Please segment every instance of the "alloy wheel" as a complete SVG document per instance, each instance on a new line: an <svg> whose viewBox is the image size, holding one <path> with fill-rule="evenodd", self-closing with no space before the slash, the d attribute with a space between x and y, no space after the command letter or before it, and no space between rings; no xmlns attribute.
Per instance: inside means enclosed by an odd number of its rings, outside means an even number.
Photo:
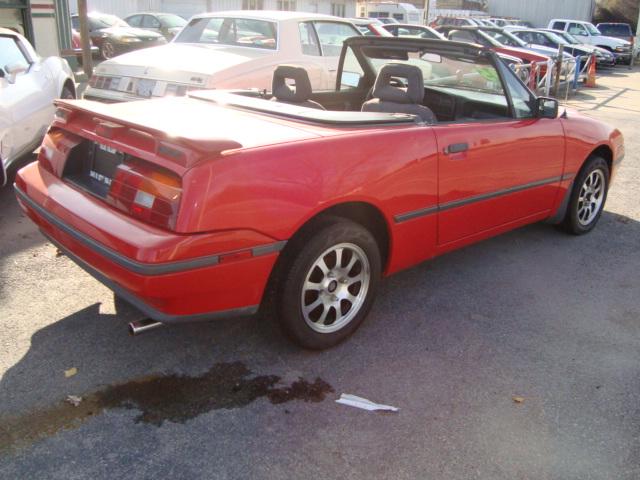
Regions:
<svg viewBox="0 0 640 480"><path fill-rule="evenodd" d="M341 243L327 249L317 258L308 271L301 291L301 308L305 321L310 328L319 333L330 333L340 330L353 320L364 303L371 280L371 273L369 261L364 251L357 245L350 243Z"/></svg>
<svg viewBox="0 0 640 480"><path fill-rule="evenodd" d="M578 208L577 217L579 223L583 226L589 225L597 216L604 200L605 176L601 169L594 170L586 177L579 194L577 208Z"/></svg>

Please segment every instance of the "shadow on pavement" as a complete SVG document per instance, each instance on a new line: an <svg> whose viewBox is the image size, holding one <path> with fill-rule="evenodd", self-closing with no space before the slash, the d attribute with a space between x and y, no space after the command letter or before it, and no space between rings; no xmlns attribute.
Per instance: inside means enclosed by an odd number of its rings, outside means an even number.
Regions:
<svg viewBox="0 0 640 480"><path fill-rule="evenodd" d="M359 364L359 375L367 375L384 365L390 375L397 368L408 368L413 359L434 355L443 360L449 355L479 355L464 374L479 378L493 378L494 360L506 356L505 364L514 369L530 352L515 344L530 341L532 336L551 336L551 343L570 334L581 318L553 318L555 302L586 301L585 312L602 307L603 296L589 293L603 287L602 295L610 295L602 283L607 280L614 291L637 286L621 284L616 274L627 255L637 260L640 222L605 211L595 232L583 237L566 236L545 225L533 225L450 254L396 275L384 283L378 302L359 333L340 346L323 354L300 351L286 342L270 322L258 318L166 327L136 338L128 336L125 324L139 314L133 309L115 315L100 313L100 304L91 305L32 334L29 350L0 380L0 424L16 425L16 418L40 418L43 428L32 440L57 433L58 429L46 423L51 416L64 419L70 414L73 420L58 427L71 428L77 424L74 407L62 401L69 394L88 398L81 413L88 417L109 408L134 408L151 415L152 423L161 424L164 418L176 419L163 414L163 401L170 402L172 413L182 408L195 410L187 419L209 410L195 408L189 399L216 397L216 389L239 388L238 396L246 395L242 382L254 382L249 373L261 374L256 399L274 389L279 377L263 375L263 370L307 362L318 363L321 355L328 364ZM640 332L637 319L625 311L613 319L596 319L606 329L611 322L636 342ZM534 270L541 267L553 269L559 276L549 291L536 288L539 273ZM577 338L596 357L599 338ZM156 400L151 406L131 392L141 388ZM196 384L195 390L175 388L176 379ZM310 386L324 392L333 391L323 379ZM112 402L105 401L103 392L125 391ZM531 323L525 312L542 310L543 314L534 316L540 323ZM582 275L572 283L573 274L565 271L562 261ZM66 379L63 371L76 367L78 374ZM505 336L503 329L518 331L515 340ZM529 270L521 268L530 262L533 255L537 259ZM215 382L197 380L213 373ZM380 359L370 363L363 359L373 354ZM588 325L585 337L592 335L590 319ZM488 286L485 276L495 279ZM415 311L418 305L426 310Z"/></svg>

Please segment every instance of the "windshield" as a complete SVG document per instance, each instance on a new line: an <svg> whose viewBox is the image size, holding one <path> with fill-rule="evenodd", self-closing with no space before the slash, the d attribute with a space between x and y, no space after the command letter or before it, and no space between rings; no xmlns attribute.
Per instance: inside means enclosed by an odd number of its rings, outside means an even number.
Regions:
<svg viewBox="0 0 640 480"><path fill-rule="evenodd" d="M633 35L630 26L627 24L601 24L597 29L604 35L616 36L629 37Z"/></svg>
<svg viewBox="0 0 640 480"><path fill-rule="evenodd" d="M577 39L567 32L564 32L560 34L568 43L574 45L583 43Z"/></svg>
<svg viewBox="0 0 640 480"><path fill-rule="evenodd" d="M552 42L557 45L561 44L565 44L567 42L562 37L552 32L540 32L544 35Z"/></svg>
<svg viewBox="0 0 640 480"><path fill-rule="evenodd" d="M525 47L527 44L512 34L506 31L502 33L495 31L486 30L488 31L482 31L502 44L507 46L520 47Z"/></svg>
<svg viewBox="0 0 640 480"><path fill-rule="evenodd" d="M275 22L246 18L210 17L192 19L183 29L173 42L180 43L221 44L266 49L276 49L277 43L277 27Z"/></svg>
<svg viewBox="0 0 640 480"><path fill-rule="evenodd" d="M91 30L95 30L104 28L115 27L129 27L129 25L118 17L111 15L102 14L98 15L92 13L88 18L88 22Z"/></svg>
<svg viewBox="0 0 640 480"><path fill-rule="evenodd" d="M584 25L591 35L596 36L601 35L600 31L590 23L588 23Z"/></svg>
<svg viewBox="0 0 640 480"><path fill-rule="evenodd" d="M187 21L180 17L176 15L169 15L163 14L165 15L159 15L158 17L164 27L171 28L182 27L187 24Z"/></svg>
<svg viewBox="0 0 640 480"><path fill-rule="evenodd" d="M395 54L392 58L376 58L380 57L387 57L388 51L380 50L379 56L374 49L368 49L368 60L377 74L382 66L389 63L403 63L416 66L422 70L424 85L428 87L440 87L445 89L470 91L486 95L490 98L496 97L492 102L504 102L504 93L498 72L488 61L479 59L471 60L446 56L425 51L408 52L407 58L399 60Z"/></svg>

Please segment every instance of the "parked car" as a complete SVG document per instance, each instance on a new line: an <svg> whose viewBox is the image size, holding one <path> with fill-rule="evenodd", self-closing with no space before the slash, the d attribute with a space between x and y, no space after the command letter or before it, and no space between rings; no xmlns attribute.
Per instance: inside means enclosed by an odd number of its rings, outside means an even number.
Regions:
<svg viewBox="0 0 640 480"><path fill-rule="evenodd" d="M579 57L586 60L586 57L592 54L592 49L589 49L571 45L562 37L550 31L546 30L521 29L518 28L510 30L510 32L528 45L546 47L558 51L561 45L563 45L564 51L574 57Z"/></svg>
<svg viewBox="0 0 640 480"><path fill-rule="evenodd" d="M7 169L24 156L34 151L41 142L46 131L53 118L54 110L53 100L58 98L73 99L76 93L74 76L66 60L58 57L43 58L39 56L25 37L10 29L0 28L0 187L7 182Z"/></svg>
<svg viewBox="0 0 640 480"><path fill-rule="evenodd" d="M124 19L126 23L133 27L155 32L164 36L167 41L172 40L175 36L187 23L185 19L175 14L161 13L153 13L146 12L129 15Z"/></svg>
<svg viewBox="0 0 640 480"><path fill-rule="evenodd" d="M190 89L215 88L249 88L270 89L274 69L279 64L289 63L304 67L309 71L312 87L316 89L329 89L335 85L338 60L344 38L361 35L360 31L346 19L325 15L283 11L240 11L205 14L194 16L174 40L167 45L126 54L101 63L96 69L83 98L108 102L132 100L169 95L183 95Z"/></svg>
<svg viewBox="0 0 640 480"><path fill-rule="evenodd" d="M97 46L101 57L106 60L112 58L125 52L161 45L166 43L165 38L160 34L141 29L131 27L123 20L113 15L93 12L88 14L89 33L93 44ZM72 15L71 18L73 29L80 31L79 19L77 15Z"/></svg>
<svg viewBox="0 0 640 480"><path fill-rule="evenodd" d="M274 96L257 91L198 91L184 97L105 105L82 101L58 103L59 111L36 161L18 172L15 189L22 208L52 242L95 277L157 322L173 323L250 314L273 304L276 318L294 341L306 348L328 348L345 339L359 327L374 303L379 279L433 257L523 225L541 221L560 222L569 233L584 234L596 227L609 187L625 151L620 131L572 110L561 109L555 99L536 97L491 50L463 43L434 40L358 36L345 40L337 91L312 93L305 69L291 66L278 67L274 76Z"/></svg>
<svg viewBox="0 0 640 480"><path fill-rule="evenodd" d="M523 49L551 58L556 58L558 54L558 49L525 41L513 34L509 27L504 28L496 27L479 27L480 31L494 40L507 47L514 48ZM565 56L569 59L569 53Z"/></svg>
<svg viewBox="0 0 640 480"><path fill-rule="evenodd" d="M436 28L442 26L478 26L480 22L476 22L474 18L467 17L438 16L429 26Z"/></svg>
<svg viewBox="0 0 640 480"><path fill-rule="evenodd" d="M430 27L421 25L405 24L389 24L382 27L394 36L399 37L406 37L447 40L441 33Z"/></svg>
<svg viewBox="0 0 640 480"><path fill-rule="evenodd" d="M538 62L545 62L552 58L553 54L542 54L521 46L508 46L495 39L493 34L490 34L485 31L487 27L457 27L443 26L436 29L447 38L452 41L478 44L491 49L499 53L519 58L525 63Z"/></svg>
<svg viewBox="0 0 640 480"><path fill-rule="evenodd" d="M353 18L349 19L351 23L355 25L362 35L369 36L391 36L388 31L383 28L384 24L376 19L372 19L365 17L360 18Z"/></svg>
<svg viewBox="0 0 640 480"><path fill-rule="evenodd" d="M554 19L549 22L548 28L553 29L566 31L572 35L586 43L606 49L612 52L616 57L617 63L630 63L632 56L632 47L629 41L616 38L604 35L590 22L562 19Z"/></svg>
<svg viewBox="0 0 640 480"><path fill-rule="evenodd" d="M586 51L590 54L595 54L597 65L606 66L614 66L616 62L616 57L611 51L582 42L567 32L559 30L547 29L537 29L540 31L552 32L562 38L565 44L570 50L578 48Z"/></svg>
<svg viewBox="0 0 640 480"><path fill-rule="evenodd" d="M82 57L82 50L81 37L79 32L72 28L71 48L71 52L67 51L60 53L63 55L74 56L79 66L82 66L83 62ZM90 41L90 48L92 56L99 54L99 49Z"/></svg>

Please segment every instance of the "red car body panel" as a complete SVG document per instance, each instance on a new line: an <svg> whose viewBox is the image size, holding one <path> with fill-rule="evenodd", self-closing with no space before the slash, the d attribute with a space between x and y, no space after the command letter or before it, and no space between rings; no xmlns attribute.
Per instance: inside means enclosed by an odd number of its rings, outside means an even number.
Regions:
<svg viewBox="0 0 640 480"><path fill-rule="evenodd" d="M17 174L16 187L21 205L42 230L88 270L149 306L157 319L166 322L240 309L249 313L257 309L282 245L310 219L332 207L348 204L368 205L383 217L389 237L385 274L391 274L434 256L527 223L551 217L559 209L576 173L589 154L599 147L607 148L615 163L624 154L620 132L571 111L566 118L516 120L482 123L431 125L412 123L347 128L301 122L290 118L220 106L190 97L147 101L142 109L134 103L106 106L81 101L61 103L67 120L55 120L53 127L68 132L64 141L45 140L39 162L27 166ZM168 168L182 177L183 192L175 231L154 227L114 209L61 178L66 156L81 136ZM469 151L445 155L445 147L464 141Z"/></svg>

